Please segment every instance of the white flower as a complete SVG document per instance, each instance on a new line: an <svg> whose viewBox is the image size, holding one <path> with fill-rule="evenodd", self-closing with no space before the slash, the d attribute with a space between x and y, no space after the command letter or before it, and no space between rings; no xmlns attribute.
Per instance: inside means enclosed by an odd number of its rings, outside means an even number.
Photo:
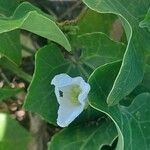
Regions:
<svg viewBox="0 0 150 150"><path fill-rule="evenodd" d="M83 111L87 104L87 96L90 90L90 85L84 81L82 77L78 77L72 78L66 74L61 74L57 75L52 79L51 84L55 85L55 93L57 100L59 104L58 114L57 123L59 126L64 127L68 126L79 114Z"/></svg>

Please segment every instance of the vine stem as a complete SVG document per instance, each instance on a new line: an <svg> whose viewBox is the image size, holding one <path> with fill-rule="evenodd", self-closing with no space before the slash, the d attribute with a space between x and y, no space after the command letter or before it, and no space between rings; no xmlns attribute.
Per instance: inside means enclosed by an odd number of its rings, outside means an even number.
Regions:
<svg viewBox="0 0 150 150"><path fill-rule="evenodd" d="M0 66L4 69L6 69L17 75L19 77L30 83L32 79L32 76L28 74L18 67L17 65L10 61L6 60L6 58L1 58L0 61Z"/></svg>

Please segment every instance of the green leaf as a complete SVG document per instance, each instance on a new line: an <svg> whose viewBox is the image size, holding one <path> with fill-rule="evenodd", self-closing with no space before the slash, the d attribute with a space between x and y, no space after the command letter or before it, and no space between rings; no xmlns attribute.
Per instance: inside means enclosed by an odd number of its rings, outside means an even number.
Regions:
<svg viewBox="0 0 150 150"><path fill-rule="evenodd" d="M6 57L15 63L19 65L21 62L21 51L20 36L19 38L20 34L19 30L14 30L16 31L13 31L5 33L0 34L0 54L4 55Z"/></svg>
<svg viewBox="0 0 150 150"><path fill-rule="evenodd" d="M142 84L142 85L146 90L144 91L150 92L150 66L148 65L146 65L145 74L144 73L144 78L141 84Z"/></svg>
<svg viewBox="0 0 150 150"><path fill-rule="evenodd" d="M63 57L63 54L57 46L53 45L49 45L45 47L38 51L35 59L36 61L35 65L35 69L33 79L28 90L28 92L25 103L24 108L29 111L35 112L39 114L46 120L51 123L56 123L56 121L58 106L57 101L54 94L54 87L50 85L51 81L55 75L62 73L66 73L73 77L77 76L81 76L85 78L85 80L86 80L96 67L104 63L120 59L121 57L120 55L123 48L123 45L112 41L105 35L100 33L97 33L93 34L88 34L79 38L85 48L83 50L83 54L81 57L77 57L76 52L78 52L78 50L74 51L75 54L66 53ZM95 63L92 59L96 59L98 56L98 58L102 57L102 59L107 59L103 62L97 61L97 63ZM92 43L91 47L86 47L87 42L83 42L84 39ZM92 42L93 37L96 43L100 42L99 47L95 46ZM120 50L120 54L115 55L112 51L116 51L117 49L118 53ZM111 56L112 53L114 55L108 59L107 56ZM93 54L91 58L91 53ZM65 55L66 59L64 59ZM105 45L103 44L104 41Z"/></svg>
<svg viewBox="0 0 150 150"><path fill-rule="evenodd" d="M144 27L148 28L149 32L150 30L150 8L144 19L141 23L140 21L140 27L144 28Z"/></svg>
<svg viewBox="0 0 150 150"><path fill-rule="evenodd" d="M119 138L117 146L117 150L132 150L137 149L146 150L150 149L149 139L150 131L150 109L149 111L150 103L150 94L146 93L141 94L136 97L133 101L129 107L127 107L120 105L119 104L111 107L108 107L106 100L107 96L113 85L113 83L116 77L119 70L120 64L120 62L115 62L117 63L108 64L100 67L96 69L89 79L89 82L91 86L91 90L89 94L89 102L92 107L99 111L104 113L110 117L112 119L116 126L118 131Z"/></svg>
<svg viewBox="0 0 150 150"><path fill-rule="evenodd" d="M15 95L21 91L23 89L15 88L16 89L9 88L3 87L5 88L0 88L0 101L1 101Z"/></svg>
<svg viewBox="0 0 150 150"><path fill-rule="evenodd" d="M125 47L123 43L115 42L110 39L104 33L98 32L96 33L89 33L82 35L78 36L77 38L72 45L73 45L74 49L81 49L81 54L80 59L84 66L89 67L88 72L91 68L91 73L93 72L95 68L99 67L99 66L109 62L112 62L117 60L121 60L123 56ZM117 50L117 54L116 52Z"/></svg>
<svg viewBox="0 0 150 150"><path fill-rule="evenodd" d="M23 79L28 82L31 82L32 76L26 73L14 63L8 60L7 58L3 57L1 58L0 59L0 67L4 69L8 70L15 74L19 77Z"/></svg>
<svg viewBox="0 0 150 150"><path fill-rule="evenodd" d="M10 16L14 11L19 4L19 0L11 0L13 1L7 0L0 0L0 15Z"/></svg>
<svg viewBox="0 0 150 150"><path fill-rule="evenodd" d="M144 76L143 80L142 80L141 84L139 84L136 88L131 94L131 95L135 96L133 95L138 95L140 93L146 92L150 93L150 66L148 65L146 65Z"/></svg>
<svg viewBox="0 0 150 150"><path fill-rule="evenodd" d="M80 35L82 34L96 32L104 32L104 33L109 35L112 28L112 25L115 20L117 17L115 15L111 14L100 14L92 10L88 9L87 11L82 13L80 19L80 15L79 18L79 20L77 24L78 28L79 26L79 31L78 31Z"/></svg>
<svg viewBox="0 0 150 150"><path fill-rule="evenodd" d="M0 114L0 123L1 121L0 126L0 149L3 150L13 150L11 149L18 150L27 150L28 148L29 141L31 140L31 136L30 135L23 127L18 124L18 122L12 119L5 114L1 113Z"/></svg>
<svg viewBox="0 0 150 150"><path fill-rule="evenodd" d="M150 77L149 79L150 75L150 66L148 65L146 65L145 72L144 73L144 77L141 83L132 91L130 95L127 96L119 103L125 105L125 106L129 106L135 97L139 95L139 93L146 93L144 92L150 93Z"/></svg>
<svg viewBox="0 0 150 150"><path fill-rule="evenodd" d="M43 48L37 52L35 60L36 60L35 73L34 71L33 79L29 87L28 92L26 99L26 101L24 107L25 109L30 111L39 113L43 118L49 122L56 122L56 111L58 106L54 93L53 88L50 83L51 83L52 78L57 74L70 71L69 70L69 62L64 59L60 51L57 46L52 46L50 45Z"/></svg>
<svg viewBox="0 0 150 150"><path fill-rule="evenodd" d="M16 29L23 29L34 33L38 35L53 41L56 42L65 48L66 50L71 51L71 48L69 43L66 37L58 27L55 22L52 21L52 19L43 13L37 8L33 6L29 3L27 2L25 2L18 6L13 15L9 18L1 18L0 21L1 26L0 27L0 33L2 33L12 31Z"/></svg>
<svg viewBox="0 0 150 150"><path fill-rule="evenodd" d="M51 150L57 150L61 148L61 150L69 150L73 148L73 149L78 150L101 150L101 148L105 145L110 145L110 147L117 136L117 132L115 127L113 123L110 121L102 121L101 119L100 123L88 124L81 125L72 127L67 127L69 128L64 129L58 133L54 135L49 145L48 149Z"/></svg>
<svg viewBox="0 0 150 150"><path fill-rule="evenodd" d="M107 103L110 105L114 105L116 104L123 98L127 95L142 81L144 72L145 56L144 52L150 49L149 41L150 43L150 36L148 32L144 29L139 28L139 23L141 19L141 16L145 15L146 12L150 6L150 1L148 0L131 0L133 1L127 0L116 0L112 1L108 0L83 0L84 3L93 10L94 10L101 13L111 13L115 14L119 16L121 20L125 30L128 42L128 43L121 67L119 72L115 80L112 88L109 94L107 99Z"/></svg>

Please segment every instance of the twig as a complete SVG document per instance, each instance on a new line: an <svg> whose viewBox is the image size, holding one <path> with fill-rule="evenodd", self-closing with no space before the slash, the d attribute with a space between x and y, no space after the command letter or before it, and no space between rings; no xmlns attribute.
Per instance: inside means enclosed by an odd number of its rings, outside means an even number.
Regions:
<svg viewBox="0 0 150 150"><path fill-rule="evenodd" d="M35 54L34 50L31 49L23 45L22 44L22 48L27 52L29 52L29 53L34 55Z"/></svg>
<svg viewBox="0 0 150 150"><path fill-rule="evenodd" d="M61 27L69 25L77 25L78 23L78 21L79 23L81 19L82 21L82 19L85 15L88 9L87 7L84 7L79 15L79 16L72 20L67 20L63 22L59 23L56 23Z"/></svg>
<svg viewBox="0 0 150 150"><path fill-rule="evenodd" d="M32 76L26 73L20 69L17 65L12 62L9 61L4 58L2 58L0 62L0 67L2 67L2 68L10 70L11 72L15 74L19 77L30 83L32 79Z"/></svg>
<svg viewBox="0 0 150 150"><path fill-rule="evenodd" d="M59 20L62 20L66 15L70 13L79 6L82 2L83 1L77 1L76 4L71 7L66 11L59 17Z"/></svg>
<svg viewBox="0 0 150 150"><path fill-rule="evenodd" d="M9 85L10 85L10 82L6 76L2 71L0 68L0 74L4 81Z"/></svg>

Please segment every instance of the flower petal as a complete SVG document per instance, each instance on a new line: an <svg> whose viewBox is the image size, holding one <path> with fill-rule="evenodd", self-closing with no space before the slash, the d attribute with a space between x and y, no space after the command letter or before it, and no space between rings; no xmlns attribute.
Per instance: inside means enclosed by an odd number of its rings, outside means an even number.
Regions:
<svg viewBox="0 0 150 150"><path fill-rule="evenodd" d="M72 83L72 78L66 74L64 73L62 74L57 75L52 79L51 84L54 85L56 86L54 87L61 87L69 85Z"/></svg>
<svg viewBox="0 0 150 150"><path fill-rule="evenodd" d="M73 78L73 82L71 83L76 84L78 84L79 85L81 89L81 93L79 94L78 99L81 104L85 105L85 104L87 100L87 96L90 90L90 85L84 81L82 77L75 77L77 78Z"/></svg>
<svg viewBox="0 0 150 150"><path fill-rule="evenodd" d="M61 101L58 112L57 124L62 127L66 127L67 126L84 110L84 107L81 105L76 105L70 102L70 100L65 99Z"/></svg>
<svg viewBox="0 0 150 150"><path fill-rule="evenodd" d="M51 84L54 85L55 85L55 93L58 103L60 104L61 99L60 94L61 93L59 93L61 89L60 88L71 84L72 82L72 78L66 74L64 73L57 75L52 79Z"/></svg>
<svg viewBox="0 0 150 150"><path fill-rule="evenodd" d="M72 85L67 85L69 86L59 87L55 86L55 93L58 103L60 104L61 101L65 98L65 99L71 95L69 95L70 93L70 86ZM61 91L63 95L61 96L60 97L60 93Z"/></svg>
<svg viewBox="0 0 150 150"><path fill-rule="evenodd" d="M78 97L78 101L79 100L81 104L85 104L86 103L88 94L90 90L90 85L89 84L85 82L81 82L80 84L81 92Z"/></svg>

